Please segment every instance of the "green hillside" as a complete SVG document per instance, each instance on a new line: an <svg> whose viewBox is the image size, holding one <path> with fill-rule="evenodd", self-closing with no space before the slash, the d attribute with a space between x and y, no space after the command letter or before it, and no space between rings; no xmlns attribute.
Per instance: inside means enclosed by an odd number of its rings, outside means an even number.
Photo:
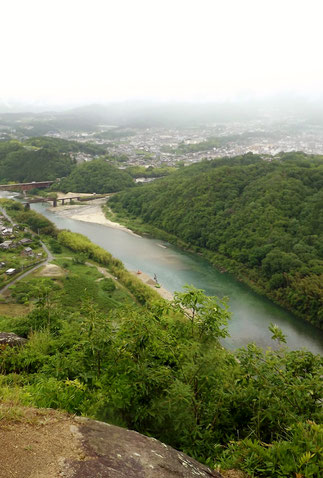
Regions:
<svg viewBox="0 0 323 478"><path fill-rule="evenodd" d="M19 182L26 182L48 180L54 180L58 177L62 177L68 175L71 171L73 167L73 163L69 156L61 154L56 148L49 147L40 147L38 148L15 141L10 141L6 142L0 142L0 180L2 183L10 181Z"/></svg>
<svg viewBox="0 0 323 478"><path fill-rule="evenodd" d="M14 141L6 141L0 142L0 183L17 182L26 182L61 179L58 189L64 192L69 191L91 193L105 193L119 191L134 185L131 175L124 171L118 169L112 164L102 159L98 159L77 165L75 159L75 154L79 152L85 153L95 158L100 154L106 154L106 147L89 143L79 143L56 138L31 138L24 142Z"/></svg>
<svg viewBox="0 0 323 478"><path fill-rule="evenodd" d="M228 269L255 288L312 323L322 327L323 321L322 297L323 251L322 231L323 227L323 158L316 156L307 156L301 153L289 153L265 160L251 154L236 158L207 161L182 169L168 177L136 189L121 193L110 199L109 204L119 216L138 217L144 222L179 238L199 251L204 251L214 264Z"/></svg>
<svg viewBox="0 0 323 478"><path fill-rule="evenodd" d="M34 146L38 148L48 148L56 150L61 153L84 152L82 153L97 155L106 153L106 146L88 142L82 142L67 140L61 138L43 137L32 137L24 142L25 146L26 145Z"/></svg>
<svg viewBox="0 0 323 478"><path fill-rule="evenodd" d="M134 185L133 180L129 174L122 170L117 169L116 167L101 159L97 159L90 162L84 163L76 167L69 176L61 181L59 185L59 189L64 192L72 191L86 193L106 193L119 191L126 188Z"/></svg>

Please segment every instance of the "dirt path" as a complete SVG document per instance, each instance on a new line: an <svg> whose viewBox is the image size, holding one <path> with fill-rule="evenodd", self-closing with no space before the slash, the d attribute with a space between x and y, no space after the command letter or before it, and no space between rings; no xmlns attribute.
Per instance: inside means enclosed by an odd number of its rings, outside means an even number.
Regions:
<svg viewBox="0 0 323 478"><path fill-rule="evenodd" d="M72 433L74 422L73 417L53 410L46 410L26 409L26 415L22 421L15 422L3 420L0 423L0 478L56 478L65 476L62 472L63 464L65 460L83 459L84 453L76 436Z"/></svg>

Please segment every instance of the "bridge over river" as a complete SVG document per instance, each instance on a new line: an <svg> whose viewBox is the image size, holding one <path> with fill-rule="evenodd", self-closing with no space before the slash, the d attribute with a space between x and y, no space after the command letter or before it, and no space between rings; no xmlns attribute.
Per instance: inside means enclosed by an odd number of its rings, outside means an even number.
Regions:
<svg viewBox="0 0 323 478"><path fill-rule="evenodd" d="M16 191L18 190L22 191L26 191L31 190L36 188L38 189L42 189L50 187L54 182L55 181L46 181L38 182L32 181L34 182L26 183L5 184L0 184L0 190Z"/></svg>
<svg viewBox="0 0 323 478"><path fill-rule="evenodd" d="M59 201L60 202L64 205L66 200L70 202L70 204L74 201L82 202L94 200L108 197L109 195L110 194L104 195L98 195L94 194L89 196L85 196L59 197L61 198L49 197L44 198L42 197L36 198L32 198L25 201L24 204L38 203L51 202L53 203L53 207L57 207Z"/></svg>
<svg viewBox="0 0 323 478"><path fill-rule="evenodd" d="M109 195L100 195L92 194L89 196L78 196L58 198L54 197L43 197L26 199L25 204L36 203L51 202L53 203L53 207L57 207L58 202L61 202L64 206L65 201L69 201L71 205L73 200L80 202L85 201L89 201L104 198ZM38 182L32 181L34 182L26 183L4 184L0 184L0 190L15 191L26 191L34 189L42 189L50 187L55 181L46 181Z"/></svg>

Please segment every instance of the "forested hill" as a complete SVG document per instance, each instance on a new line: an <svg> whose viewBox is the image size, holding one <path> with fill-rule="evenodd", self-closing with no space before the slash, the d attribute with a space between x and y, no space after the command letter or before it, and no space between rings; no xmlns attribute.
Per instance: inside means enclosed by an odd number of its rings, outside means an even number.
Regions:
<svg viewBox="0 0 323 478"><path fill-rule="evenodd" d="M4 183L8 181L23 182L49 180L67 176L75 166L75 162L70 157L80 152L95 156L106 153L106 146L89 143L83 143L56 138L46 137L35 137L22 142L16 140L4 141L0 141L0 182Z"/></svg>
<svg viewBox="0 0 323 478"><path fill-rule="evenodd" d="M267 161L251 154L235 158L207 161L182 169L168 177L135 189L118 194L108 202L115 212L141 217L143 221L174 235L198 249L207 249L213 263L224 266L257 289L317 326L323 327L322 288L323 280L323 242L322 238L323 218L323 157L306 155L301 153L286 153Z"/></svg>
<svg viewBox="0 0 323 478"><path fill-rule="evenodd" d="M20 182L24 182L48 180L53 180L59 177L63 177L67 175L71 172L74 163L68 155L63 155L59 150L48 145L43 147L37 147L27 144L21 143L17 141L8 141L6 142L0 142L0 182L4 183L8 181Z"/></svg>
<svg viewBox="0 0 323 478"><path fill-rule="evenodd" d="M106 193L119 191L129 187L134 186L134 182L131 176L127 172L118 169L114 166L102 159L97 159L90 162L84 163L75 168L70 175L59 183L59 189L64 192L73 191L88 193Z"/></svg>
<svg viewBox="0 0 323 478"><path fill-rule="evenodd" d="M23 142L15 141L8 141L0 142L0 183L15 182L25 182L61 179L59 189L64 192L69 191L91 193L105 193L119 191L135 184L130 174L115 167L103 159L94 159L89 162L78 165L74 159L75 153L82 152L96 158L101 154L106 154L106 147L90 143L81 143L55 138L44 137L46 138L32 138Z"/></svg>

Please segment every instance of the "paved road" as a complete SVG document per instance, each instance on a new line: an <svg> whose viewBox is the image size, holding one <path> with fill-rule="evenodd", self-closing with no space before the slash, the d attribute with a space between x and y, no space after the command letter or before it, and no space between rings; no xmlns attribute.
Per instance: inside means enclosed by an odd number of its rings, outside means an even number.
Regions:
<svg viewBox="0 0 323 478"><path fill-rule="evenodd" d="M41 244L43 249L47 255L47 258L43 261L39 263L18 277L14 278L13 279L10 283L6 284L3 288L0 289L0 294L2 294L11 286L28 275L36 270L40 267L47 264L53 260L53 256L50 251L45 244L41 241L40 242ZM13 224L12 220L1 207L0 209L1 213Z"/></svg>

